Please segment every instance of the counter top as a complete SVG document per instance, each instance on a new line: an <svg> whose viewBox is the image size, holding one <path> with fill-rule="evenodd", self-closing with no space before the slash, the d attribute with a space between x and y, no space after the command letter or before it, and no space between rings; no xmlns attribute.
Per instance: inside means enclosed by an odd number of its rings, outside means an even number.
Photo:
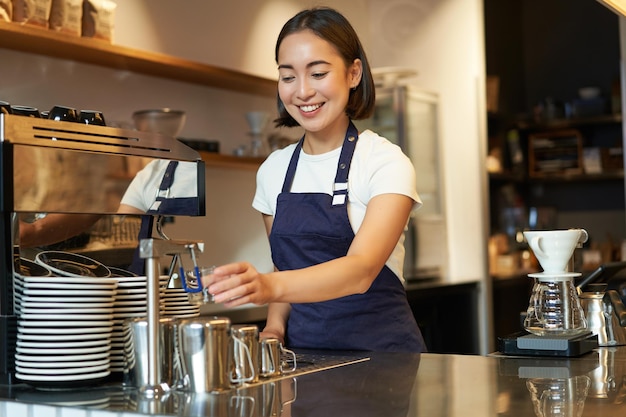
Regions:
<svg viewBox="0 0 626 417"><path fill-rule="evenodd" d="M148 400L138 395L136 391L112 387L62 392L54 391L40 391L22 386L6 387L1 391L0 415L46 417L51 415L91 417L153 415L182 416L240 416L255 417L275 415L284 417L321 416L327 417L374 416L482 417L491 416L613 416L626 414L626 347L598 349L579 358L524 358L518 357L435 354L395 354L367 353L368 360L316 372L304 374L233 390L226 394L190 394L173 392L160 400ZM60 403L74 405L56 411Z"/></svg>

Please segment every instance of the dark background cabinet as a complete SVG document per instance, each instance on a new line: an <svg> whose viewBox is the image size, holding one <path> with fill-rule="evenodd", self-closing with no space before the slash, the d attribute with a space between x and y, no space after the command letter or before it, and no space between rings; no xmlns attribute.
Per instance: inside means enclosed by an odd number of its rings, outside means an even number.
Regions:
<svg viewBox="0 0 626 417"><path fill-rule="evenodd" d="M583 147L615 148L622 147L622 127L620 93L619 21L617 16L597 1L543 0L526 0L518 2L503 2L499 0L484 0L486 63L487 75L498 78L497 111L488 115L489 152L499 149L503 170L489 176L490 234L504 233L509 237L512 251L526 249L525 243L519 240L519 231L532 226L531 211L537 208L553 214L548 223L536 225L554 228L582 227L588 230L591 243L607 246L607 240L618 245L626 236L623 168L592 175L584 172L570 175L529 175L529 137L536 133L573 129L580 132ZM523 272L493 280L493 313L496 337L519 327L519 310L527 308L530 282ZM578 103L580 87L597 86L605 103L601 114L572 113L572 104ZM513 143L519 147L519 153L515 153Z"/></svg>
<svg viewBox="0 0 626 417"><path fill-rule="evenodd" d="M479 333L477 312L478 308L478 283L473 282L450 284L428 282L421 284L411 283L407 284L407 297L414 315L422 333L429 353L480 354L478 337Z"/></svg>

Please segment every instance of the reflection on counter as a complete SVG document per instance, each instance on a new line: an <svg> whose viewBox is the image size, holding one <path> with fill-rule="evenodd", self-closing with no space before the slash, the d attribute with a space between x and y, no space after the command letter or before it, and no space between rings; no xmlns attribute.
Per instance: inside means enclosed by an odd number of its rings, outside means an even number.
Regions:
<svg viewBox="0 0 626 417"><path fill-rule="evenodd" d="M373 365L362 353L328 354L317 351L300 351L301 368L295 372L275 377L262 379L259 383L245 384L236 389L218 393L193 393L173 390L152 398L141 394L139 390L115 385L68 391L50 391L21 387L14 389L14 399L21 402L106 410L114 412L130 412L153 415L200 416L282 417L311 416L407 416L411 394L420 360L419 354L381 354Z"/></svg>
<svg viewBox="0 0 626 417"><path fill-rule="evenodd" d="M617 415L616 410L626 410L625 400L626 396L626 349L617 347L607 348L602 347L578 359L531 358L500 358L499 365L500 378L515 377L524 382L527 389L534 413L538 417L559 416L568 417L580 416ZM505 384L500 394L507 397L515 391ZM607 413L607 406L611 411Z"/></svg>
<svg viewBox="0 0 626 417"><path fill-rule="evenodd" d="M477 417L531 417L535 416L588 417L626 415L626 347L601 348L577 358L524 357L435 354L390 354L368 353L369 360L333 368L294 375L290 374L252 385L244 385L223 394L193 395L173 390L153 400L141 395L136 390L113 386L67 391L39 391L26 386L0 387L0 414L10 416L26 415L34 417L46 417L52 415L84 415L88 417L135 417L139 415L195 416L278 417L338 416ZM332 355L363 355L347 352L328 352Z"/></svg>

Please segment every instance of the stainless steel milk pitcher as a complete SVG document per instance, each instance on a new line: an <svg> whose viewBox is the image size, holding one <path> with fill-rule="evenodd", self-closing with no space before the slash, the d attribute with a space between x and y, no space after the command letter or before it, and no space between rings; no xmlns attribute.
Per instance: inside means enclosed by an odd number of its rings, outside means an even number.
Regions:
<svg viewBox="0 0 626 417"><path fill-rule="evenodd" d="M248 362L245 360L246 354L246 346L250 355L252 368L254 371L254 377L250 382L258 382L259 366L259 328L255 325L247 324L232 325L232 336L244 343L234 346L235 363L241 363L242 367L236 367L232 370L235 374L235 378L240 378L244 375L248 375L252 372L247 367Z"/></svg>
<svg viewBox="0 0 626 417"><path fill-rule="evenodd" d="M230 319L223 317L199 317L180 321L178 328L178 342L186 389L193 392L216 392L228 390L235 384L253 381L255 374L250 351L240 339L232 335ZM234 348L243 349L244 357L234 355ZM236 368L249 370L247 375L241 372L232 372L232 366Z"/></svg>
<svg viewBox="0 0 626 417"><path fill-rule="evenodd" d="M288 373L296 370L296 356L294 352L283 347L281 342L275 338L268 338L260 341L259 377L270 377L279 375L283 373ZM291 356L292 362L292 367L287 368L281 357L283 353Z"/></svg>
<svg viewBox="0 0 626 417"><path fill-rule="evenodd" d="M148 367L148 326L146 318L132 318L124 321L123 327L124 337L124 385L139 388L149 385ZM160 366L157 370L156 380L161 384L167 384L168 388L173 388L182 380L182 374L176 350L176 342L177 318L160 318L157 355Z"/></svg>

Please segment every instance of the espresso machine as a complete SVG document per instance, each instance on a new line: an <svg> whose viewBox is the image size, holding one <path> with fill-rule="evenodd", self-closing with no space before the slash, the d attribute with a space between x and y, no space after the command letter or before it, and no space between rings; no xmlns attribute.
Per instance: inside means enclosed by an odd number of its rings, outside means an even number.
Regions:
<svg viewBox="0 0 626 417"><path fill-rule="evenodd" d="M19 235L20 223L53 213L59 213L72 216L98 215L102 217L125 216L118 212L120 200L137 171L154 161L175 161L195 165L197 196L197 204L170 215L205 216L205 181L204 163L197 152L171 137L156 133L7 114L0 114L0 187L0 235L3 240L0 255L0 362L0 385L15 384L15 358L18 315L14 306L14 272L22 253ZM144 255L148 262L154 261L152 255Z"/></svg>

